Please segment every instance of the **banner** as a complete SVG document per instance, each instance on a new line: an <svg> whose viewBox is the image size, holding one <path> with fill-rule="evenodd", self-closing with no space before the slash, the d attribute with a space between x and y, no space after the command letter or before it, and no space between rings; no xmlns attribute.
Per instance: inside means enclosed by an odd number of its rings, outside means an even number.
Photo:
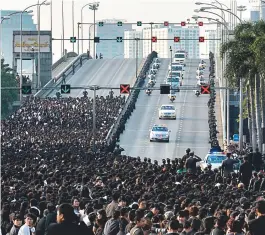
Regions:
<svg viewBox="0 0 265 235"><path fill-rule="evenodd" d="M38 35L22 35L22 52L25 53L29 53L38 52L39 50L38 39ZM50 46L50 36L48 35L40 35L40 52L45 52L49 53L51 51ZM20 39L20 35L15 35L14 38L14 52L19 54L21 45Z"/></svg>

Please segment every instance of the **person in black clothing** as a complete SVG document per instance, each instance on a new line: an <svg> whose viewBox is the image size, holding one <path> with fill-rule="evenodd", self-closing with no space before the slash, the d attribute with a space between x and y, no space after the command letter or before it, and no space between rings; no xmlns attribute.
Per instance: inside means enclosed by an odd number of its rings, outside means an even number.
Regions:
<svg viewBox="0 0 265 235"><path fill-rule="evenodd" d="M222 162L222 164L221 168L222 174L224 177L228 177L233 171L234 173L234 164L238 163L240 161L233 159L231 159L231 153L227 153L227 159Z"/></svg>
<svg viewBox="0 0 265 235"><path fill-rule="evenodd" d="M191 151L190 156L186 161L186 164L185 164L187 171L194 173L196 173L196 163L202 160L200 157L194 155L194 152L192 152Z"/></svg>
<svg viewBox="0 0 265 235"><path fill-rule="evenodd" d="M76 224L76 221L77 217L74 212L74 208L69 204L62 204L58 207L57 216L57 220L58 224L52 224L48 227L47 234L48 235L74 235L72 234L84 235L87 233L81 229L83 228Z"/></svg>
<svg viewBox="0 0 265 235"><path fill-rule="evenodd" d="M227 219L223 217L225 216L220 216L218 219L217 217L215 229L212 231L211 235L225 235L226 220Z"/></svg>
<svg viewBox="0 0 265 235"><path fill-rule="evenodd" d="M248 188L249 184L252 174L252 166L248 161L248 157L246 156L244 157L244 161L240 166L239 173L239 177L240 181L244 184L245 188Z"/></svg>
<svg viewBox="0 0 265 235"><path fill-rule="evenodd" d="M253 150L251 147L249 150L249 154L246 156L248 156L248 160L251 165L252 165L253 161L253 157L254 155Z"/></svg>
<svg viewBox="0 0 265 235"><path fill-rule="evenodd" d="M261 200L257 202L256 207L256 213L258 217L257 218L252 220L248 222L249 227L249 231L251 235L264 235L265 227L265 201L263 200Z"/></svg>
<svg viewBox="0 0 265 235"><path fill-rule="evenodd" d="M263 177L262 173L258 173L258 179L254 184L253 191L257 191L256 192L260 191L261 184L263 179Z"/></svg>
<svg viewBox="0 0 265 235"><path fill-rule="evenodd" d="M189 147L187 150L186 148L186 153L182 158L182 162L183 160L184 164L189 157L189 154L191 150L190 149Z"/></svg>
<svg viewBox="0 0 265 235"><path fill-rule="evenodd" d="M248 189L249 191L253 191L255 182L258 180L258 173L257 172L253 172L252 179L250 181Z"/></svg>
<svg viewBox="0 0 265 235"><path fill-rule="evenodd" d="M261 153L260 153L258 148L256 148L256 151L253 156L253 161L252 163L254 167L257 172L261 170L262 162L263 164L262 160L262 156Z"/></svg>
<svg viewBox="0 0 265 235"><path fill-rule="evenodd" d="M214 222L215 218L213 217L206 217L203 221L203 230L199 232L196 232L195 235L210 235L211 231L214 227Z"/></svg>
<svg viewBox="0 0 265 235"><path fill-rule="evenodd" d="M180 226L179 227L179 222L176 220L172 220L170 221L169 221L168 225L167 234L165 235L178 235L178 230Z"/></svg>

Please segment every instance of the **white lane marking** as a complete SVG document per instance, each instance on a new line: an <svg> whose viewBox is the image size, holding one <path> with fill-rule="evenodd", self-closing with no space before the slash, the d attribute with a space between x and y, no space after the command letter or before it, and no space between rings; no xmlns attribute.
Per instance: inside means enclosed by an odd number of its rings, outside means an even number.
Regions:
<svg viewBox="0 0 265 235"><path fill-rule="evenodd" d="M206 133L207 132L208 133L210 131L206 130L208 131L182 131L185 133Z"/></svg>

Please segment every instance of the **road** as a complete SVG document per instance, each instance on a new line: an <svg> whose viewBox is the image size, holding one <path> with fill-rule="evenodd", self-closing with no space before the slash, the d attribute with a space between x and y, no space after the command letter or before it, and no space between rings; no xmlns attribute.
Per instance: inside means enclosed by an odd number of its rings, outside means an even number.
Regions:
<svg viewBox="0 0 265 235"><path fill-rule="evenodd" d="M135 157L139 156L151 158L152 161L157 159L160 163L162 159L168 158L173 159L178 158L183 156L187 148L190 148L197 155L204 158L210 147L208 143L208 110L207 103L210 95L201 95L196 98L194 91L183 90L178 93L174 104L177 110L177 120L159 120L158 115L158 109L163 104L167 104L170 102L167 95L160 95L160 90L151 92L153 93L148 97L143 90L140 94L135 109L131 117L126 124L126 128L120 139L120 146L124 148L125 150L124 154ZM149 142L149 136L150 130L154 124L166 124L171 131L170 136L170 143ZM198 60L188 60L183 82L183 85L192 86L196 86L196 69L200 61ZM161 66L156 76L157 82L155 86L158 87L160 83L163 83L167 73L170 60L168 59L161 59ZM205 72L205 76L207 77L209 73Z"/></svg>
<svg viewBox="0 0 265 235"><path fill-rule="evenodd" d="M122 84L134 84L136 69L136 59L100 59L96 60L89 60L68 80L66 80L66 83L71 85L71 87L79 86L89 86L94 85L105 86L118 87ZM83 95L83 90L72 89L70 95L72 97L77 97ZM101 96L105 96L109 94L110 90L98 90L97 95ZM57 90L61 90L59 85L58 89L53 91L49 96L54 97ZM93 91L88 90L88 96L93 96ZM114 95L119 95L120 91L118 90L114 90ZM142 59L138 60L139 69L143 61ZM137 71L140 72L140 69Z"/></svg>

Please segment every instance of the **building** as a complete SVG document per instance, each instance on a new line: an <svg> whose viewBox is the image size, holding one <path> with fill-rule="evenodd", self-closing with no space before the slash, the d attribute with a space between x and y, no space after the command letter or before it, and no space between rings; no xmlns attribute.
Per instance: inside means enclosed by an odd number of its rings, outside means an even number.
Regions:
<svg viewBox="0 0 265 235"><path fill-rule="evenodd" d="M13 55L12 53L13 49L13 31L21 30L20 29L20 14L13 14L10 18L3 21L1 27L2 25L2 55L4 58L6 63L10 65L10 67L12 67ZM33 14L23 13L23 21L22 27L23 31L33 31L37 30L36 24L34 24L33 19ZM23 68L26 72L24 73L29 73L30 76L32 72L32 62L28 61L23 61ZM18 11L8 10L0 10L0 13L1 17L10 15L11 14Z"/></svg>
<svg viewBox="0 0 265 235"><path fill-rule="evenodd" d="M208 58L209 52L211 52L215 54L217 52L216 48L218 43L216 39L217 39L217 30L205 30L204 36L206 40L205 41L205 42L201 44L201 55L205 56L204 57L204 58Z"/></svg>
<svg viewBox="0 0 265 235"><path fill-rule="evenodd" d="M140 40L137 41L133 39L137 38L141 39L143 38L143 33L140 31L133 30L131 31L125 31L124 34L124 40L125 38L124 45L124 58L136 58L136 54L138 58L143 58L143 42L144 41Z"/></svg>
<svg viewBox="0 0 265 235"><path fill-rule="evenodd" d="M251 6L250 13L250 21L255 22L260 20L261 19L265 20L265 3L262 2L264 1L258 0L251 0L250 2Z"/></svg>
<svg viewBox="0 0 265 235"><path fill-rule="evenodd" d="M115 39L118 37L123 37L124 35L124 31L127 30L132 30L132 24L126 24L126 20L109 19L105 19L107 20L99 20L97 23L96 28L96 36L101 38L99 39ZM103 58L112 58L116 57L120 58L124 58L124 41L120 42L118 42L115 40L101 40L100 43L96 43L96 53L99 55L100 52L103 56ZM120 20L123 23L122 26L118 26L117 24ZM99 27L98 22L104 22L104 26L100 26ZM93 51L91 46L91 51L93 54Z"/></svg>
<svg viewBox="0 0 265 235"><path fill-rule="evenodd" d="M177 50L182 49L188 52L188 58L200 58L200 47L198 39L199 39L199 33L200 31L198 26L188 26L184 27L178 26L172 26L166 27L163 25L153 25L152 32L152 36L156 36L158 40L152 43L152 50L157 51L160 58L170 58L170 52L169 48L172 47L173 51ZM143 57L146 57L151 51L151 40L144 40L143 45ZM143 29L143 39L151 39L151 28L149 27ZM174 37L180 37L180 42L174 42ZM183 39L191 39L189 40L181 40ZM164 39L170 39L168 40L162 40Z"/></svg>

